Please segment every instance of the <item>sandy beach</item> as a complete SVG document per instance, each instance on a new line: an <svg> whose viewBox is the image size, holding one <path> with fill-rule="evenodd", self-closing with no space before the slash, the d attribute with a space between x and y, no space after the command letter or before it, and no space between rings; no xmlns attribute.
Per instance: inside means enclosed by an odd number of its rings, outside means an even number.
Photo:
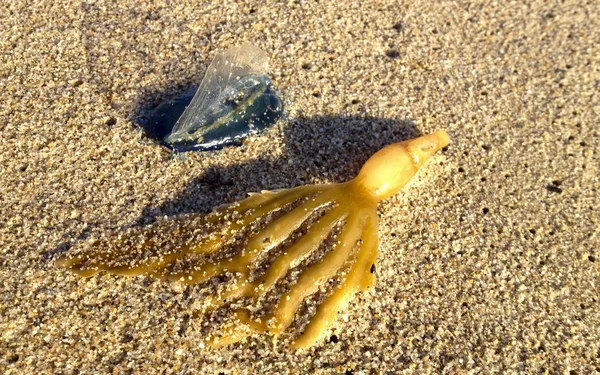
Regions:
<svg viewBox="0 0 600 375"><path fill-rule="evenodd" d="M0 6L0 371L4 374L492 374L600 374L600 17L598 1L367 1L363 2L277 1L142 2L11 0ZM203 213L256 192L314 184L342 182L354 177L368 157L386 145L442 129L449 133L452 144L430 160L403 191L379 204L379 251L376 288L357 295L314 347L295 351L269 334L255 335L219 350L205 345L202 316L192 313L206 292L204 285L180 286L146 277L121 277L103 273L82 279L53 264L58 256L83 246L90 238L134 224L142 226L182 214ZM247 138L240 146L177 156L145 137L138 122L149 110L200 82L215 53L243 43L253 43L270 54L270 79L285 99L286 117L261 134Z"/></svg>

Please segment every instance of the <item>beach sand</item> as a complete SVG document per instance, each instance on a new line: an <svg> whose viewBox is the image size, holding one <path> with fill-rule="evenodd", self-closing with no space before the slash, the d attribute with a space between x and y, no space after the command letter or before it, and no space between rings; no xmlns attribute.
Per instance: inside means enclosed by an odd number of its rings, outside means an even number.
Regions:
<svg viewBox="0 0 600 375"><path fill-rule="evenodd" d="M0 294L0 374L379 374L418 373L588 374L600 372L600 52L600 3L595 1L461 2L402 1L332 2L324 1L182 2L67 2L11 0L0 8ZM203 293L201 286L182 288L144 277L128 278L102 274L83 280L53 265L53 259L94 235L180 213L203 212L256 191L351 179L370 155L387 144L443 128L453 140L449 147L429 161L403 191L380 204L378 279L375 289L357 296L315 347L295 352L269 335L258 335L217 351L204 345L203 317L190 317L190 311ZM238 147L174 158L168 149L144 139L137 121L143 113L198 82L216 52L244 42L252 42L270 54L272 82L286 97L287 119Z"/></svg>

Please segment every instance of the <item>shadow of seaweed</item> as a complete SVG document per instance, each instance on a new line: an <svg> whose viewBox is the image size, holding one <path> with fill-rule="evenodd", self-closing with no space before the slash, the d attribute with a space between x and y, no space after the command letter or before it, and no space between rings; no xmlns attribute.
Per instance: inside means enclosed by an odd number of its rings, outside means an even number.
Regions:
<svg viewBox="0 0 600 375"><path fill-rule="evenodd" d="M347 180L355 176L366 159L386 145L419 136L420 132L415 128L412 122L389 119L357 116L316 116L291 120L283 129L286 146L282 156L276 160L265 157L244 161L225 168L210 168L189 183L174 199L156 207L146 207L134 225L147 225L155 221L158 216L173 216L186 213L207 213L219 205L232 202L218 198L228 196L227 191L231 189L235 182L243 179L248 192L289 188L310 183L316 178L326 177L330 182L339 182ZM204 205L206 201L214 202L211 208ZM373 127L377 128L378 136L373 136ZM311 138L306 138L305 134L313 134Z"/></svg>

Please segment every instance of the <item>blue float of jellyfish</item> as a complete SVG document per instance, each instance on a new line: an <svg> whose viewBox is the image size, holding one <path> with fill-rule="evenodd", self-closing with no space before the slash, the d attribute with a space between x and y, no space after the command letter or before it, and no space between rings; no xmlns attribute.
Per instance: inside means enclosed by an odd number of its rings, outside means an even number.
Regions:
<svg viewBox="0 0 600 375"><path fill-rule="evenodd" d="M283 113L283 104L278 92L273 89L270 79L266 74L268 70L268 55L257 47L249 45L234 47L224 52L218 53L208 68L200 85L196 91L189 90L180 96L157 107L149 116L146 127L150 135L177 152L200 150L213 150L237 143L249 135L257 133L275 123Z"/></svg>

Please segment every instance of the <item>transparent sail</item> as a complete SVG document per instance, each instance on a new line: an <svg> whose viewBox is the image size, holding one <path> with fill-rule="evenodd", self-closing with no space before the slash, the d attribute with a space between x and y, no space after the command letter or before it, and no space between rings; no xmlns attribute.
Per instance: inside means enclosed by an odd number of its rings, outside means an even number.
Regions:
<svg viewBox="0 0 600 375"><path fill-rule="evenodd" d="M271 86L271 81L266 74L268 70L268 55L253 45L242 45L217 54L208 68L202 81L190 103L175 124L171 132L163 139L166 144L178 151L186 151L194 149L212 149L228 144L259 131L276 122L283 112L283 104L277 93Z"/></svg>

